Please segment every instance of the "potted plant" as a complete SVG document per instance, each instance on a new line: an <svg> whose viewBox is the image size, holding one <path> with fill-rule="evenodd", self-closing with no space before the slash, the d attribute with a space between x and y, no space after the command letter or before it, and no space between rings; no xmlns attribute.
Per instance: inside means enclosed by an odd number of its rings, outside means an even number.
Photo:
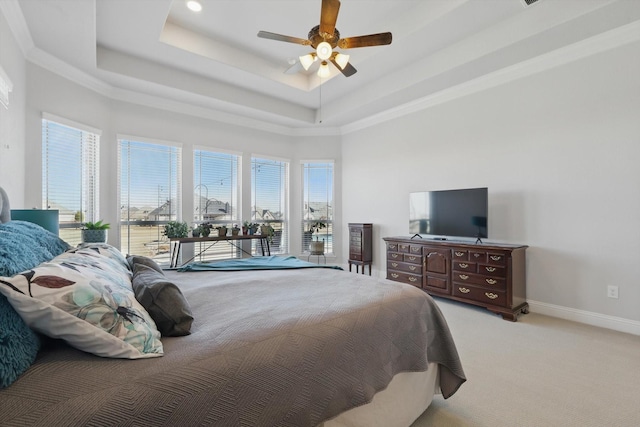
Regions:
<svg viewBox="0 0 640 427"><path fill-rule="evenodd" d="M244 220L242 229L244 235L251 234L249 235L255 234L258 228L258 224L257 223L253 223L249 221L245 221Z"/></svg>
<svg viewBox="0 0 640 427"><path fill-rule="evenodd" d="M268 223L260 226L260 234L264 236L267 236L267 241L272 242L275 231L273 227L269 224Z"/></svg>
<svg viewBox="0 0 640 427"><path fill-rule="evenodd" d="M193 228L192 226L192 237L200 237L202 233L203 229L201 225L197 225L194 224Z"/></svg>
<svg viewBox="0 0 640 427"><path fill-rule="evenodd" d="M318 236L314 236L316 240L309 241L309 250L311 255L324 255L324 243L325 243L324 239L321 241L318 240ZM317 232L322 229L326 228L326 224L322 221L316 221L310 225L310 229L311 235L315 234Z"/></svg>
<svg viewBox="0 0 640 427"><path fill-rule="evenodd" d="M218 235L219 237L223 237L227 235L227 231L228 231L227 227L224 225L222 226L217 227Z"/></svg>
<svg viewBox="0 0 640 427"><path fill-rule="evenodd" d="M238 224L234 224L232 230L232 236L237 236L239 234L240 230L240 228L236 225Z"/></svg>
<svg viewBox="0 0 640 427"><path fill-rule="evenodd" d="M164 227L164 234L169 238L183 238L188 237L188 232L189 228L186 222L173 221L169 221Z"/></svg>
<svg viewBox="0 0 640 427"><path fill-rule="evenodd" d="M100 220L96 222L87 222L83 223L82 236L82 241L85 243L106 243L107 239L107 231L110 227L110 223L104 223Z"/></svg>
<svg viewBox="0 0 640 427"><path fill-rule="evenodd" d="M206 222L201 224L202 230L202 236L204 237L208 237L210 234L211 230L213 227L211 223Z"/></svg>

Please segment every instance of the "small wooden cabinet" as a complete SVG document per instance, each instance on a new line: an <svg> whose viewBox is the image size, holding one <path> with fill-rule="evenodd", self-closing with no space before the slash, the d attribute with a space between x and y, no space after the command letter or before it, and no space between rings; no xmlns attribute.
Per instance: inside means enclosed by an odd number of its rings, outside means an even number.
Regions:
<svg viewBox="0 0 640 427"><path fill-rule="evenodd" d="M393 280L407 283L420 288L433 295L460 301L484 307L509 320L516 321L518 313L528 313L528 305L526 301L525 266L525 251L528 246L499 244L475 244L471 243L422 239L411 239L407 237L384 237L387 247L387 278Z"/></svg>
<svg viewBox="0 0 640 427"><path fill-rule="evenodd" d="M371 275L372 255L372 223L348 223L349 233L349 257L348 261L349 265L349 271L351 271L352 265L356 265L356 272L358 272L359 267L362 266L362 274L364 274L365 266L369 265L369 275Z"/></svg>

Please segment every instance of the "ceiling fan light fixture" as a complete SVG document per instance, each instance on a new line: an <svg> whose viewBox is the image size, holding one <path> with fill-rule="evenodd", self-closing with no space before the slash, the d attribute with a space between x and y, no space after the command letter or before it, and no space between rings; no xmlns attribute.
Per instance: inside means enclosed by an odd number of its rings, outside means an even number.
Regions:
<svg viewBox="0 0 640 427"><path fill-rule="evenodd" d="M187 7L192 11L195 12L199 12L202 10L202 6L200 2L196 0L188 0L186 3Z"/></svg>
<svg viewBox="0 0 640 427"><path fill-rule="evenodd" d="M315 58L313 54L306 54L308 55L300 56L299 59L301 64L305 70L308 70L311 65L315 62Z"/></svg>
<svg viewBox="0 0 640 427"><path fill-rule="evenodd" d="M335 61L342 70L344 70L344 69L348 63L350 58L350 56L346 54L337 53L335 57Z"/></svg>
<svg viewBox="0 0 640 427"><path fill-rule="evenodd" d="M318 70L317 75L321 78L326 78L330 76L330 72L328 64L326 61L323 61Z"/></svg>
<svg viewBox="0 0 640 427"><path fill-rule="evenodd" d="M332 49L331 45L327 42L323 42L319 43L316 49L317 55L320 59L325 60L329 59L331 57L332 53Z"/></svg>

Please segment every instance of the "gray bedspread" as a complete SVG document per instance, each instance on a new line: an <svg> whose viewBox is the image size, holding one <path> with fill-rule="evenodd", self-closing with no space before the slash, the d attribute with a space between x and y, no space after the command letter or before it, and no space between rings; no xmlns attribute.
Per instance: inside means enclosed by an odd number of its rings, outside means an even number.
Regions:
<svg viewBox="0 0 640 427"><path fill-rule="evenodd" d="M106 359L83 353L56 341L41 352L35 364L10 387L0 391L0 425L59 426L120 425L145 426L314 426L351 408L369 402L377 391L383 390L397 372L426 370L428 362L438 362L440 366L440 387L445 398L451 396L466 379L445 320L430 296L408 285L330 269L305 269L301 270L167 273L183 290L195 316L191 336L163 338L165 355L160 358L134 360Z"/></svg>

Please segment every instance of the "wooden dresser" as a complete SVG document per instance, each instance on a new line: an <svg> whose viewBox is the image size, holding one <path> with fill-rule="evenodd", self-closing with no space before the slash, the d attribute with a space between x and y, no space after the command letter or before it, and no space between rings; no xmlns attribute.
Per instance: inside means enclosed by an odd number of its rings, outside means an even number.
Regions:
<svg viewBox="0 0 640 427"><path fill-rule="evenodd" d="M393 280L410 284L420 288L432 295L481 306L501 315L505 319L516 321L518 313L527 313L525 265L525 253L527 246L521 245L493 244L475 244L471 242L449 241L402 237L386 237L387 253L387 278Z"/></svg>
<svg viewBox="0 0 640 427"><path fill-rule="evenodd" d="M369 265L369 275L371 275L372 257L372 223L349 223L349 257L348 261L349 265L349 271L351 271L352 264L356 266L356 272L358 272L359 266L362 266L362 274L364 274L365 266Z"/></svg>

